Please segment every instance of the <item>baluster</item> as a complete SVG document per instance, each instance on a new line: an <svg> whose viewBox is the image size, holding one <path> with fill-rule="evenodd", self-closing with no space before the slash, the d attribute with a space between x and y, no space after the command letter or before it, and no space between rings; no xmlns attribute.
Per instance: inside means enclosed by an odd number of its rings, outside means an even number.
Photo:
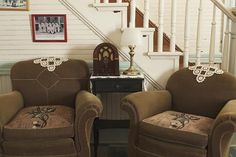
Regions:
<svg viewBox="0 0 236 157"><path fill-rule="evenodd" d="M186 0L185 16L185 25L184 40L184 67L188 67L189 57L189 25L190 9L189 10L190 6L189 0Z"/></svg>
<svg viewBox="0 0 236 157"><path fill-rule="evenodd" d="M104 3L109 3L109 0L104 0Z"/></svg>
<svg viewBox="0 0 236 157"><path fill-rule="evenodd" d="M196 47L196 65L200 65L201 48L200 46L201 42L200 44L201 40L201 36L202 20L202 6L203 8L202 0L200 0L198 12L198 21L197 32Z"/></svg>
<svg viewBox="0 0 236 157"><path fill-rule="evenodd" d="M129 27L131 28L135 28L135 24L136 12L136 0L131 0L130 3L130 20Z"/></svg>
<svg viewBox="0 0 236 157"><path fill-rule="evenodd" d="M229 67L229 51L230 35L230 31L229 33L230 27L230 22L229 18L225 17L227 18L226 21L226 25L224 38L224 42L222 56L223 54L222 59L222 68L224 71L228 71Z"/></svg>
<svg viewBox="0 0 236 157"><path fill-rule="evenodd" d="M176 38L176 0L172 0L172 5L171 20L171 32L170 47L170 52L175 52Z"/></svg>
<svg viewBox="0 0 236 157"><path fill-rule="evenodd" d="M122 0L117 0L117 3L122 3Z"/></svg>
<svg viewBox="0 0 236 157"><path fill-rule="evenodd" d="M164 7L164 0L159 0L159 19L158 34L158 52L163 52L163 21Z"/></svg>
<svg viewBox="0 0 236 157"><path fill-rule="evenodd" d="M221 67L223 70L228 72L229 70L229 64L230 48L230 29L231 23L230 19L226 16L224 15L223 25L225 26L224 30L224 36L222 52L222 63ZM224 3L225 5L231 7L229 6L234 6L235 2L236 1L229 0L225 0ZM225 25L224 24L225 22Z"/></svg>
<svg viewBox="0 0 236 157"><path fill-rule="evenodd" d="M213 3L213 16L212 20L211 35L210 43L209 56L209 65L214 65L215 48L215 46L216 38L215 40L216 36L216 7Z"/></svg>
<svg viewBox="0 0 236 157"><path fill-rule="evenodd" d="M144 15L143 26L144 28L148 28L149 26L149 0L144 0Z"/></svg>
<svg viewBox="0 0 236 157"><path fill-rule="evenodd" d="M221 28L220 33L220 42L221 40L220 44L219 49L222 53L223 51L223 47L224 33L225 29L226 19L227 19L224 13L225 12L221 12L221 25L220 30ZM223 4L225 4L225 7L226 5L228 1L229 0L222 0ZM213 4L214 6L214 3Z"/></svg>

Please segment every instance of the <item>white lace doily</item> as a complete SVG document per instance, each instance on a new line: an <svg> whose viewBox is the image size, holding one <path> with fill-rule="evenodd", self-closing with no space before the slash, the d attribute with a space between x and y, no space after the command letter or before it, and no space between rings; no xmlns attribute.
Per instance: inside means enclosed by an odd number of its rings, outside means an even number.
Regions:
<svg viewBox="0 0 236 157"><path fill-rule="evenodd" d="M196 79L198 83L200 83L204 81L207 77L210 77L214 75L215 74L222 74L224 73L223 70L220 69L216 67L208 65L194 65L196 66L191 66L190 65L189 70L192 70L194 75L198 76L196 78Z"/></svg>
<svg viewBox="0 0 236 157"><path fill-rule="evenodd" d="M67 58L59 57L41 57L43 58L36 59L32 62L34 62L34 64L39 64L43 67L45 67L49 70L47 71L53 71L57 68L55 67L58 66L62 64L64 62L68 61L68 59Z"/></svg>

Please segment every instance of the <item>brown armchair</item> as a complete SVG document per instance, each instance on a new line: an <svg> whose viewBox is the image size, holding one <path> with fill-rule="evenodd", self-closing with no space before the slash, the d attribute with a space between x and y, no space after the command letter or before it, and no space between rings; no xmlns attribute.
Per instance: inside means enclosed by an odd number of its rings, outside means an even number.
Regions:
<svg viewBox="0 0 236 157"><path fill-rule="evenodd" d="M39 157L50 157L54 156L59 157L90 157L90 138L91 128L95 117L98 117L101 112L102 108L100 100L89 92L89 69L85 61L79 60L68 60L60 58L51 58L53 57L36 60L31 60L18 62L11 68L11 77L13 90L14 91L6 94L0 95L0 153L2 153L4 157L30 156Z"/></svg>
<svg viewBox="0 0 236 157"><path fill-rule="evenodd" d="M228 73L218 74L206 78L203 82L199 83L196 81L196 77L191 70L185 68L174 73L169 79L165 90L133 93L125 97L121 103L121 107L130 115L129 146L129 157L213 157L227 157L230 140L234 132L236 132L236 78L232 75Z"/></svg>

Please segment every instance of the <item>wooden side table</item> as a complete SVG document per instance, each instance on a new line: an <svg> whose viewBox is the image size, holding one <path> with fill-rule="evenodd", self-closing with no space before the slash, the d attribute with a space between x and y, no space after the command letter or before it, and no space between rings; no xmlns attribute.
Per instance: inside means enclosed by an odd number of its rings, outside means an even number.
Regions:
<svg viewBox="0 0 236 157"><path fill-rule="evenodd" d="M143 85L144 77L143 75L133 76L119 75L121 76L95 76L91 75L90 79L92 86L92 90L93 94L104 93L128 93L142 91L143 89ZM129 120L116 120L102 119L96 118L94 122L93 132L94 134L94 156L97 157L97 150L99 142L99 129L116 128L128 128L129 126Z"/></svg>

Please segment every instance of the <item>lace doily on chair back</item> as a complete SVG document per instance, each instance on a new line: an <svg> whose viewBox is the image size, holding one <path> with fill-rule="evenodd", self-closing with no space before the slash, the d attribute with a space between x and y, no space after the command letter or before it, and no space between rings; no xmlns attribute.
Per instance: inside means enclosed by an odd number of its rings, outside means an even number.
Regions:
<svg viewBox="0 0 236 157"><path fill-rule="evenodd" d="M34 64L39 64L43 67L45 67L49 70L47 71L53 71L57 68L55 67L58 66L62 64L64 62L68 61L68 58L58 57L41 57L43 58L36 59L32 62L34 62Z"/></svg>

